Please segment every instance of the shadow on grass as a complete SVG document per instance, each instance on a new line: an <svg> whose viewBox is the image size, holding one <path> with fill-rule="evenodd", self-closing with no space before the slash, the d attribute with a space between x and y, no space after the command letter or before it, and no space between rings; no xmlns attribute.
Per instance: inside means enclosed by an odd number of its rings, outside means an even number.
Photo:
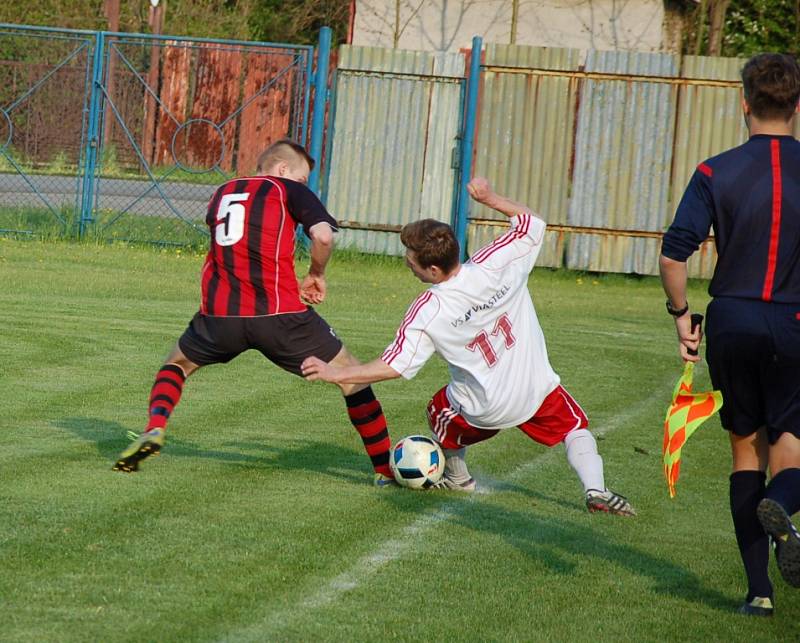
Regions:
<svg viewBox="0 0 800 643"><path fill-rule="evenodd" d="M539 502L544 502L557 505L567 510L574 510L577 503L583 502L583 496L578 482L576 480L576 493L574 501L569 501L559 497L546 494L536 490L515 483L481 477L478 483L485 489L488 487L493 492L512 492L525 496L533 501L531 505L535 505Z"/></svg>
<svg viewBox="0 0 800 643"><path fill-rule="evenodd" d="M714 589L704 586L692 571L668 559L657 556L630 545L616 542L604 534L563 519L545 519L534 514L524 514L489 505L480 507L480 519L472 520L469 513L460 516L459 522L473 529L490 531L500 535L512 545L530 556L534 556L558 573L572 573L578 564L571 559L576 555L610 561L633 574L650 578L654 592L689 602L698 602L730 614L738 606L737 602Z"/></svg>
<svg viewBox="0 0 800 643"><path fill-rule="evenodd" d="M489 487L492 491L522 493L557 510L546 517L534 506L530 512L518 512L492 503L490 494L461 495L443 492L426 493L392 489L379 491L384 499L401 511L417 514L424 512L444 512L446 522L471 530L499 537L567 582L577 574L580 565L591 564L591 558L608 561L631 573L652 580L652 591L691 603L695 602L729 613L737 606L735 601L715 590L702 585L698 576L685 567L627 544L616 542L607 535L580 522L569 521L566 517L580 505L512 483L493 481ZM224 446L232 450L209 449L170 434L166 453L171 457L211 459L233 465L272 469L316 472L356 484L364 484L365 455L328 443L313 440L279 445L254 440L225 442ZM100 454L111 464L119 451L125 447L125 426L98 418L62 418L54 424L84 440L95 444ZM616 518L598 515L599 520Z"/></svg>
<svg viewBox="0 0 800 643"><path fill-rule="evenodd" d="M309 471L328 475L354 483L363 484L368 465L365 461L366 456L327 442L291 439L291 443L278 444L256 441L230 441L223 444L231 450L210 449L169 433L163 453L173 457L200 459L209 459L234 465L271 469ZM109 470L118 455L130 443L125 437L128 429L119 423L97 418L83 418L71 417L52 422L54 426L68 431L82 440L94 443L99 454L108 461ZM149 463L145 461L141 466L146 467ZM352 468L352 473L346 470Z"/></svg>
<svg viewBox="0 0 800 643"><path fill-rule="evenodd" d="M565 577L563 582L573 582L568 578L576 575L581 565L592 565L592 558L607 561L635 575L651 579L653 592L691 603L699 603L730 615L738 605L738 601L702 584L698 576L686 567L633 546L613 540L608 535L581 522L574 522L565 517L583 507L577 502L571 503L524 489L525 493L557 508L547 518L541 515L543 510L551 511L552 507L524 512L515 511L492 503L489 495L479 493L470 495L437 493L423 495L438 499L439 511L445 513L447 523L478 532L484 532L500 538L556 575ZM427 502L419 503L420 493L409 494L399 491L386 496L398 509L411 512L438 511ZM499 483L491 487L493 491L524 491L519 485ZM598 520L632 520L603 515L592 518ZM563 513L559 507L567 507Z"/></svg>

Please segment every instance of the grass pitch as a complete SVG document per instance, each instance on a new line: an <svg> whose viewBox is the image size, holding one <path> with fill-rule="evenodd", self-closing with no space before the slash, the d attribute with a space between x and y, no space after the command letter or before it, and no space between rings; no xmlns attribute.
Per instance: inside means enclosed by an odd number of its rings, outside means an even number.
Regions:
<svg viewBox="0 0 800 643"><path fill-rule="evenodd" d="M669 500L660 460L663 416L681 365L657 280L535 270L530 283L554 367L588 413L605 461L608 486L628 496L640 514L634 520L586 513L580 489L560 446L547 450L513 429L471 449L469 463L484 492L472 496L372 488L369 464L335 387L303 382L250 353L225 366L207 367L191 378L171 422L163 455L144 462L140 474L112 473L113 457L127 444L126 430L142 430L151 378L198 306L200 255L184 251L0 239L0 381L3 393L0 440L0 639L6 641L418 641L738 641L795 639L800 631L800 595L785 584L771 563L778 611L773 619L751 619L733 614L746 590L727 506L728 445L715 417L687 443L677 499ZM358 357L371 360L389 344L408 304L423 287L398 260L336 256L329 269L329 300L318 309ZM376 384L394 439L425 430L424 405L448 377L443 363L435 359L413 381ZM697 310L707 301L704 283L692 283L689 299ZM696 387L709 386L705 368L697 368Z"/></svg>

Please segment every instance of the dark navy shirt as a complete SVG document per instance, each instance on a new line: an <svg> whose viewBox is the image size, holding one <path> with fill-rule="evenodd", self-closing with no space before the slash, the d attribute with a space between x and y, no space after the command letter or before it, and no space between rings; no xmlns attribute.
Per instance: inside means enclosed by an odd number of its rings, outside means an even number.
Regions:
<svg viewBox="0 0 800 643"><path fill-rule="evenodd" d="M675 218L663 239L662 254L671 259L683 262L698 249L713 227L718 259L709 287L709 294L714 297L736 297L783 303L800 303L800 154L800 143L791 136L754 135L744 144L709 159L697 167L678 206Z"/></svg>

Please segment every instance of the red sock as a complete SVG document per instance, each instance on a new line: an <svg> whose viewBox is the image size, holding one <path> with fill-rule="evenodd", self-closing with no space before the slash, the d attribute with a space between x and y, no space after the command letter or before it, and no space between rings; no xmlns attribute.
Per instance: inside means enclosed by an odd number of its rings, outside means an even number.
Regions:
<svg viewBox="0 0 800 643"><path fill-rule="evenodd" d="M182 369L174 364L165 364L159 371L156 376L155 382L151 390L149 404L149 418L146 430L157 428L164 429L174 408L179 402L186 377Z"/></svg>
<svg viewBox="0 0 800 643"><path fill-rule="evenodd" d="M391 446L386 420L379 402L375 397L370 386L360 391L345 397L349 419L362 439L365 449L371 460L375 472L389 477L393 477L389 464L389 454Z"/></svg>

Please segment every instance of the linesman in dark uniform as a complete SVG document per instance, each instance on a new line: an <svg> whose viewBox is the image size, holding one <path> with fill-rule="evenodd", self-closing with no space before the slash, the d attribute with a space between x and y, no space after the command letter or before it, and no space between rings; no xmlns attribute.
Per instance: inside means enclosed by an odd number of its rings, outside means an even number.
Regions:
<svg viewBox="0 0 800 643"><path fill-rule="evenodd" d="M789 517L800 509L800 143L791 136L800 97L800 68L795 58L780 54L760 54L747 61L742 71L744 95L741 105L750 135L748 142L700 163L691 179L663 241L660 269L668 311L675 320L682 359L694 361L701 359L688 351L697 349L701 339L700 330L692 331L686 291L687 273L686 262L713 229L718 258L708 292L713 298L707 309L706 352L712 384L723 393L722 426L729 432L733 461L730 483L730 505L736 536L748 582L748 593L739 613L771 617L774 609L773 587L768 576L769 540L774 542L779 570L788 584L800 588L800 538ZM772 479L766 485L767 469Z"/></svg>

